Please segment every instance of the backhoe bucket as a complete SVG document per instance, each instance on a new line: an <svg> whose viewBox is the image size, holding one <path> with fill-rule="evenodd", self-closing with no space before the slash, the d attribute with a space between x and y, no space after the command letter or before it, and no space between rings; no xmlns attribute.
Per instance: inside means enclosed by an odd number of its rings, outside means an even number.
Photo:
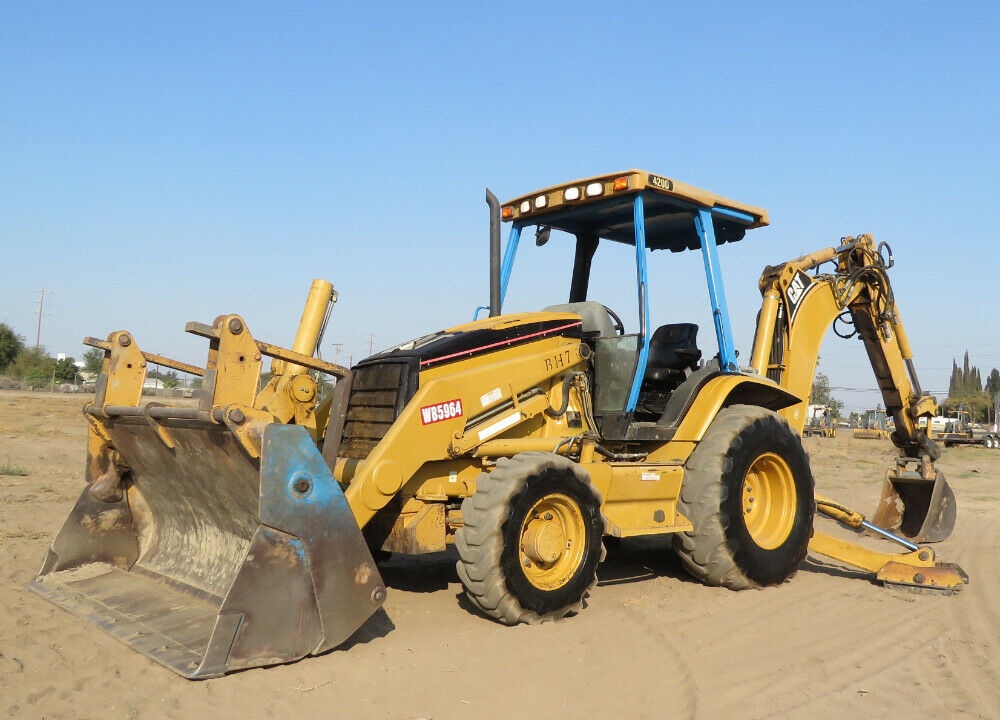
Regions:
<svg viewBox="0 0 1000 720"><path fill-rule="evenodd" d="M250 458L226 426L203 419L177 417L154 424L141 417L101 418L114 446L127 466L124 497L117 502L88 485L54 541L41 570L30 589L60 607L91 622L128 645L189 679L214 677L239 669L292 661L333 648L348 639L382 603L386 592L366 543L339 486L304 427L276 424L265 426L260 460Z"/></svg>
<svg viewBox="0 0 1000 720"><path fill-rule="evenodd" d="M903 536L916 543L939 542L950 536L956 521L957 509L955 497L943 474L936 471L926 474L917 471L901 470L889 470L886 475L880 500L872 521L876 525Z"/></svg>

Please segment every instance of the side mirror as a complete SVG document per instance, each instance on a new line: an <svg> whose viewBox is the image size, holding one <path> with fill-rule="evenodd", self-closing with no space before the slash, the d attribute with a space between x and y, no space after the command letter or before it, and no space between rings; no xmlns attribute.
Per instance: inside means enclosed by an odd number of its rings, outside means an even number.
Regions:
<svg viewBox="0 0 1000 720"><path fill-rule="evenodd" d="M535 241L536 246L540 247L547 243L550 237L551 229L549 226L536 226Z"/></svg>

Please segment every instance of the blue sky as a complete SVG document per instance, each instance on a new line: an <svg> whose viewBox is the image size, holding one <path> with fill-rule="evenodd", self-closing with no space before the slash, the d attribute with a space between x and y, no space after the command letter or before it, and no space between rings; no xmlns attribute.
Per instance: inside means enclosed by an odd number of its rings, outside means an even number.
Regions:
<svg viewBox="0 0 1000 720"><path fill-rule="evenodd" d="M1000 11L994 3L499 3L481 6L468 3L4 3L0 7L0 318L34 343L40 289L46 290L40 340L50 351L82 356L81 337L130 328L144 349L201 364L205 341L183 333L184 322L240 311L257 338L289 346L310 279L329 278L341 293L323 349L325 357L357 360L375 349L466 320L488 298L486 185L504 199L567 180L631 167L643 167L769 209L772 225L721 251L738 347L748 354L759 297L755 281L763 267L837 242L841 236L870 232L893 246L897 263L892 276L924 389L946 392L952 362L966 350L984 373L1000 364L996 287L1000 272L993 217L997 208ZM655 267L653 322L700 321L703 346L712 334L703 274L685 259ZM820 365L850 410L875 402L874 382L860 343L828 339ZM552 262L518 265L509 308L528 309L564 300L567 273L554 251ZM631 303L632 277L612 263L603 267L612 305Z"/></svg>

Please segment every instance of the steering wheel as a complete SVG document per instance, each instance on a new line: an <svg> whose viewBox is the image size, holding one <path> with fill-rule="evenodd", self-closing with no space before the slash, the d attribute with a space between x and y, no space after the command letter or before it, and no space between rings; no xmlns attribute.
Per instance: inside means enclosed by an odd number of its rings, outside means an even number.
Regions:
<svg viewBox="0 0 1000 720"><path fill-rule="evenodd" d="M608 306L602 305L602 306L611 318L613 322L614 328L617 334L621 336L625 334L625 330L624 325L620 317L610 308Z"/></svg>

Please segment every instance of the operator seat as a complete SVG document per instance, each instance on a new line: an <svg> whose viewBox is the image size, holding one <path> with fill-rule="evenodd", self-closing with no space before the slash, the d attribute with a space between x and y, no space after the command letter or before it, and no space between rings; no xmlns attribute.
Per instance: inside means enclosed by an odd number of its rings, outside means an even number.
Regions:
<svg viewBox="0 0 1000 720"><path fill-rule="evenodd" d="M687 378L687 370L696 370L702 354L696 343L698 325L693 323L678 323L659 326L650 338L647 363L644 379L644 385L661 390L671 391Z"/></svg>
<svg viewBox="0 0 1000 720"><path fill-rule="evenodd" d="M616 335L614 326L607 310L601 303L594 301L583 301L553 305L543 308L542 312L561 312L579 315L582 319L582 331L583 339L591 341L604 337L612 337Z"/></svg>

